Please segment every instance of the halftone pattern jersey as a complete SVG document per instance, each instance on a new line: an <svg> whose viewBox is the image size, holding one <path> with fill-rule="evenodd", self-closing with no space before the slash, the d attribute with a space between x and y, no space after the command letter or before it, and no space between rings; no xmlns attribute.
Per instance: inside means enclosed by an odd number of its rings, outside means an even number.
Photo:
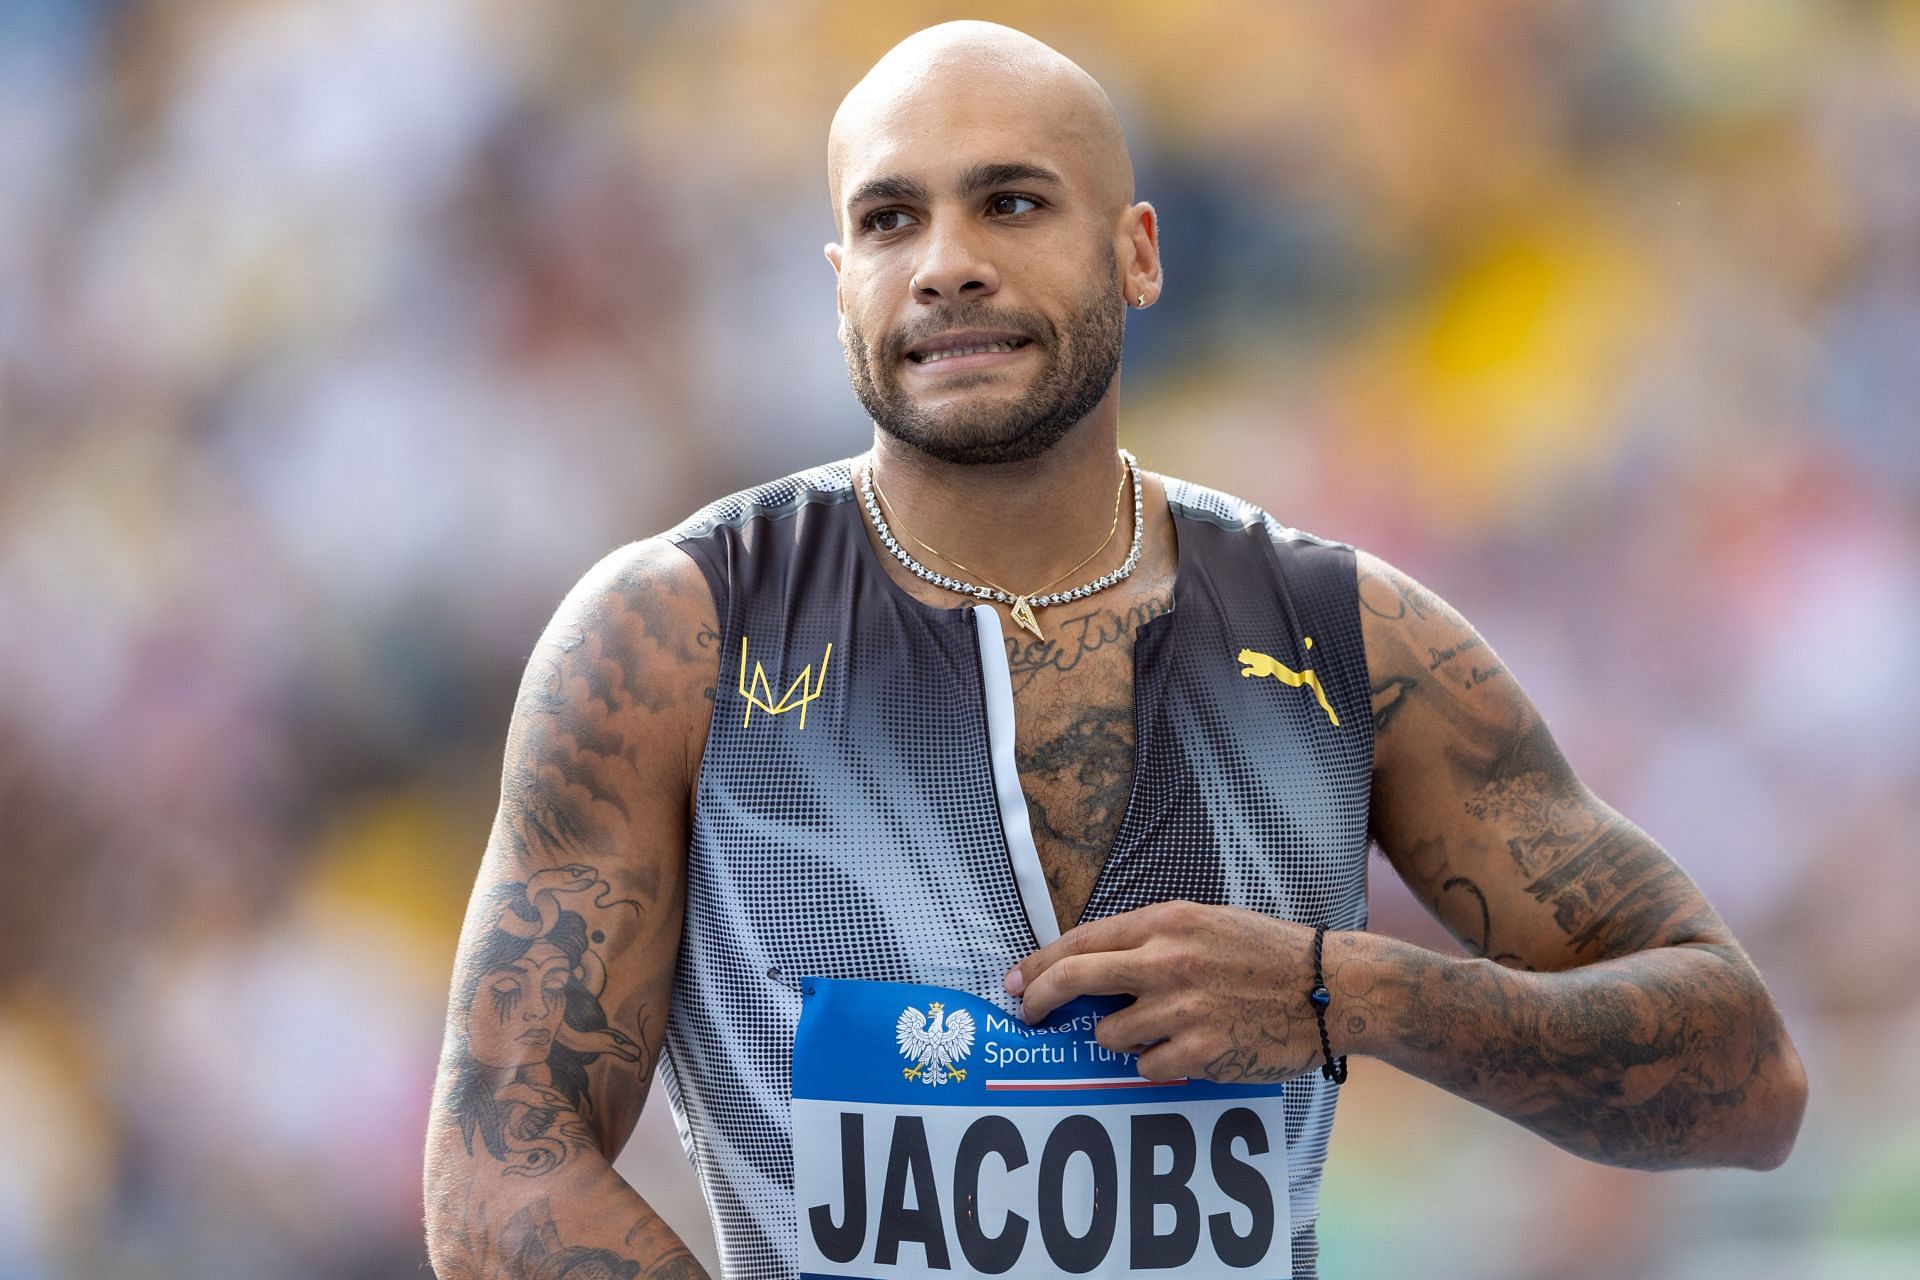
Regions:
<svg viewBox="0 0 1920 1280"><path fill-rule="evenodd" d="M989 722L1010 707L1004 662L982 661L998 630L964 603L945 609L917 601L891 580L867 541L847 462L805 472L717 502L668 535L702 567L720 620L720 680L698 785L689 852L686 919L664 1056L667 1090L710 1209L728 1278L794 1277L798 1247L788 1086L801 975L941 985L1014 1009L1001 975L1052 930L1050 909L1030 913L1017 882L1033 844L997 788ZM1182 481L1166 481L1180 552L1171 611L1142 626L1134 643L1136 770L1121 827L1084 912L1089 920L1171 899L1231 904L1334 929L1364 928L1372 726L1352 548L1278 525L1256 507ZM1317 1195L1338 1089L1315 1072L1285 1086L1294 1276L1315 1275Z"/></svg>

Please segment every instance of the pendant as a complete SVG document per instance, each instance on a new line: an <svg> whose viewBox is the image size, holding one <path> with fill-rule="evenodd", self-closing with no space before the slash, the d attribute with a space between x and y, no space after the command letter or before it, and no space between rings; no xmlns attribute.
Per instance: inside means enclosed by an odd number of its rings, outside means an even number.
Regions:
<svg viewBox="0 0 1920 1280"><path fill-rule="evenodd" d="M1044 641L1045 637L1039 627L1031 606L1030 598L1026 596L1017 596L1010 609L1011 618L1015 624L1030 632L1038 639Z"/></svg>

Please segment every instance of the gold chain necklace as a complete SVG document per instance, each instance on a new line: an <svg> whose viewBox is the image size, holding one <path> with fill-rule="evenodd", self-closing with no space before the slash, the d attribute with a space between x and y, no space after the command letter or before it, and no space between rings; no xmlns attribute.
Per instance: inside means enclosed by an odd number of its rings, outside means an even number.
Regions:
<svg viewBox="0 0 1920 1280"><path fill-rule="evenodd" d="M874 485L882 512L891 511L894 525L908 538L929 553L963 572L977 576L984 584L1009 593L1031 597L1038 595L1075 573L1100 554L1110 545L1118 526L1121 512L1121 500L1127 488L1128 473L1124 466L1116 490L1112 522L1108 533L1101 544L1079 562L1032 592L1016 593L928 544L911 530L876 478Z"/></svg>
<svg viewBox="0 0 1920 1280"><path fill-rule="evenodd" d="M901 521L901 532L926 551L964 572L981 579L979 585L936 572L917 562L896 540L875 497L877 485L871 460L863 469L862 494L868 515L883 544L899 562L918 577L950 591L1008 604L1013 622L1045 641L1033 610L1089 596L1128 578L1139 563L1143 539L1143 497L1136 460L1125 448L1118 453L1126 468L1116 492L1114 521L1105 540L1083 560L1048 583L1026 593L1015 592L993 582L921 540ZM1105 550L1117 530L1120 513L1120 499L1130 478L1134 497L1134 518L1132 542L1127 558L1119 568L1088 583L1066 591L1047 593L1047 589L1079 570Z"/></svg>

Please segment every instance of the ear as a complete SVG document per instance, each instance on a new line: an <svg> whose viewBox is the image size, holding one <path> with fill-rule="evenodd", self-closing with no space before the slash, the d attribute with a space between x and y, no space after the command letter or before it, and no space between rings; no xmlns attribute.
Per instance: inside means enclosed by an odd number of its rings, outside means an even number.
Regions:
<svg viewBox="0 0 1920 1280"><path fill-rule="evenodd" d="M1157 213L1148 202L1138 202L1128 207L1122 214L1117 228L1116 247L1121 270L1121 278L1127 304L1134 307L1142 297L1148 306L1157 300L1163 290L1163 273L1158 241Z"/></svg>
<svg viewBox="0 0 1920 1280"><path fill-rule="evenodd" d="M838 243L830 242L824 246L824 254L836 275L835 290L836 307L840 320L838 337L843 347L846 343L844 298L841 284L841 274L843 262L843 249Z"/></svg>

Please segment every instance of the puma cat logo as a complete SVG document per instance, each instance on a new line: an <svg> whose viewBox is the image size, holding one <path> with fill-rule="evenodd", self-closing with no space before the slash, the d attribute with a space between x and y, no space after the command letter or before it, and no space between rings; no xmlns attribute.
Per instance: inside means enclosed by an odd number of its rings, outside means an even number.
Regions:
<svg viewBox="0 0 1920 1280"><path fill-rule="evenodd" d="M1315 671L1311 668L1296 671L1267 654L1244 648L1237 654L1237 660L1242 664L1241 677L1271 677L1290 687L1310 687L1333 726L1338 727L1340 722L1328 699ZM1304 637L1304 647L1311 649L1313 642L1311 637Z"/></svg>

